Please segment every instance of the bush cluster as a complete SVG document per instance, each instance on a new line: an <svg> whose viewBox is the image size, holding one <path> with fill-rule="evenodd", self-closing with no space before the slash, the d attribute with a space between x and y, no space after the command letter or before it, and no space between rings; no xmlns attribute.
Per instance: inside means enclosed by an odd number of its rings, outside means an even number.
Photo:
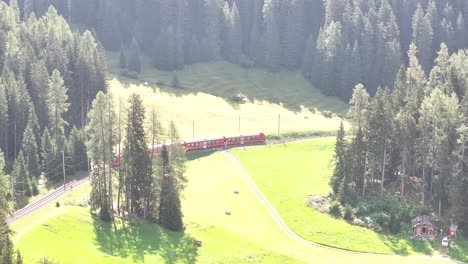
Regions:
<svg viewBox="0 0 468 264"><path fill-rule="evenodd" d="M412 219L418 216L431 213L427 208L425 208L406 203L404 200L396 197L383 197L377 196L359 197L355 196L348 199L343 208L338 201L332 202L329 212L333 217L340 218L343 210L343 218L350 222L376 230L395 234L407 231L411 228L411 223Z"/></svg>

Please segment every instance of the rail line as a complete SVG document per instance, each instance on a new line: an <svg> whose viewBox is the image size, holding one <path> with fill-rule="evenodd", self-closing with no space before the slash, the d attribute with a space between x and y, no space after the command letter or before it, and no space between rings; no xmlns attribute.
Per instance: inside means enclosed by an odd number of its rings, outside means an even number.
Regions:
<svg viewBox="0 0 468 264"><path fill-rule="evenodd" d="M58 199L71 191L73 187L79 186L89 180L90 176L85 176L85 177L71 181L65 184L65 191L63 185L48 193L36 201L16 211L10 216L6 220L7 223L10 224L38 210L51 202Z"/></svg>

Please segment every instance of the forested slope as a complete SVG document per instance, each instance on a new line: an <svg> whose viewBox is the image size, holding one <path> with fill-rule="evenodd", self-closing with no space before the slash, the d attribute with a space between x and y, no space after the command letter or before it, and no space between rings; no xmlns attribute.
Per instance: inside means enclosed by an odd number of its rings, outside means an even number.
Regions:
<svg viewBox="0 0 468 264"><path fill-rule="evenodd" d="M138 0L102 1L88 0L18 0L17 3L25 18L33 11L38 16L44 13L50 4L54 5L61 14L74 24L94 29L106 49L116 51L129 49L133 40L142 52L151 58L154 66L160 69L175 70L197 62L225 59L245 67L257 66L275 70L283 68L299 70L318 87L328 94L337 95L346 100L350 98L354 85L361 81L373 95L378 86L391 86L401 63L407 64L407 53L410 43L414 42L419 50L417 55L426 74L428 74L442 42L446 44L450 53L467 47L468 37L468 2L461 0L326 0L322 1L290 0Z"/></svg>

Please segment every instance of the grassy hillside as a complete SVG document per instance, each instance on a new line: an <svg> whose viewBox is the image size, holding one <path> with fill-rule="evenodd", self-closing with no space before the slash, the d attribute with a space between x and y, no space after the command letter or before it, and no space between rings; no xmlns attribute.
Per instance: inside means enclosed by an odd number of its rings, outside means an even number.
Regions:
<svg viewBox="0 0 468 264"><path fill-rule="evenodd" d="M347 105L338 99L325 96L302 77L299 72L291 72L287 71L271 72L259 69L248 69L223 61L203 63L187 66L182 70L174 72L160 71L152 67L146 57L142 57L142 71L137 79L129 79L119 74L121 71L118 67L119 53L107 52L107 59L110 73L129 83L141 82L142 83L146 82L151 86L158 86L165 89L171 86L174 76L177 76L183 89L176 89L183 93L200 92L211 94L224 98L230 98L240 92L248 96L251 101L265 101L276 104L283 104L289 109L300 111L301 106L312 109L316 108L320 111L330 111L336 113L344 114L347 110Z"/></svg>
<svg viewBox="0 0 468 264"><path fill-rule="evenodd" d="M430 243L418 241L413 241L406 235L397 236L383 235L368 229L351 225L343 220L338 220L309 208L305 204L308 196L312 194L325 195L331 191L328 184L332 169L330 162L332 158L334 145L334 139L319 139L311 141L296 143L292 143L285 146L277 145L247 148L246 150L238 148L230 151L240 160L256 183L291 228L299 235L309 240L331 246L367 252L409 254L416 253L431 254L434 249Z"/></svg>
<svg viewBox="0 0 468 264"><path fill-rule="evenodd" d="M119 74L118 61L118 54L112 53L107 53L109 70L115 77L109 81L110 91L124 102L130 93L136 92L142 95L148 112L155 110L165 125L171 120L175 121L184 139L205 137L230 134L262 131L267 133L277 135L279 126L280 133L297 132L322 133L334 133L338 127L340 118L335 115L343 116L347 111L347 104L335 98L324 96L298 73L283 71L273 73L258 69L245 69L223 61L208 63L203 63L185 67L182 71L174 72L159 71L151 67L144 57L142 71L137 79L130 79ZM241 92L248 97L247 103L239 104L233 101L231 97ZM175 88L171 85L176 75L181 87ZM325 118L324 114L330 117L335 112L334 118Z"/></svg>
<svg viewBox="0 0 468 264"><path fill-rule="evenodd" d="M262 131L268 134L277 134L278 128L278 115L280 115L280 133L303 131L322 133L335 133L341 119L337 117L326 118L320 113L315 114L304 108L299 112L292 111L283 106L266 102L257 102L234 105L222 98L202 93L178 93L171 90L155 88L143 85L125 85L116 79L109 81L111 92L115 95L117 108L120 99L124 108L128 97L132 93L137 93L142 96L148 114L154 109L165 127L170 121L174 120L183 139L191 139L193 135L193 129L195 125L195 138L223 135L227 135L239 133L239 118L240 120L240 133L245 133Z"/></svg>
<svg viewBox="0 0 468 264"><path fill-rule="evenodd" d="M116 221L115 225L103 223L90 215L88 209L79 205L85 203L89 190L89 185L74 189L72 194L63 200L61 208L55 208L54 204L12 225L15 234L14 240L24 256L26 263L35 263L40 258L45 256L62 263L212 263L327 263L332 260L337 263L440 263L436 260L387 256L369 256L352 254L302 245L286 237L243 182L231 162L221 155L217 153L202 157L194 158L189 162L188 171L189 184L186 190L183 205L187 230L185 235L166 231L144 222ZM192 238L201 239L204 246L197 248L190 242ZM223 214L226 209L233 211L231 216ZM233 188L239 188L240 194L233 194Z"/></svg>

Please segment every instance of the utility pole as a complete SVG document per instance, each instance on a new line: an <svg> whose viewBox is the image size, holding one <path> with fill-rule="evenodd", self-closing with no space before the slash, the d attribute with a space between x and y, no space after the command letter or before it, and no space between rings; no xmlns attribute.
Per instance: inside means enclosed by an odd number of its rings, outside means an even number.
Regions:
<svg viewBox="0 0 468 264"><path fill-rule="evenodd" d="M66 188L65 184L66 182L65 170L64 155L64 151L61 151L62 153L63 171L64 180L63 187L64 192Z"/></svg>
<svg viewBox="0 0 468 264"><path fill-rule="evenodd" d="M280 114L278 114L278 132L277 135L279 139L280 136Z"/></svg>

